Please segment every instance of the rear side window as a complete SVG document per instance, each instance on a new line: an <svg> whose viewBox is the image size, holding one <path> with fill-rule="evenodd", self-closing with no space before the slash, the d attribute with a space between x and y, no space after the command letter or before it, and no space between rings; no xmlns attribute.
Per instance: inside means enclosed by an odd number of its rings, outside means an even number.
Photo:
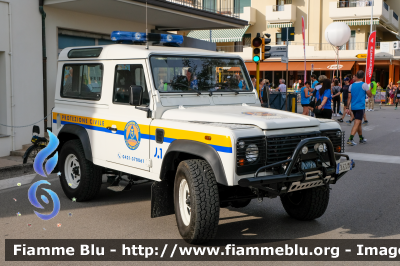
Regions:
<svg viewBox="0 0 400 266"><path fill-rule="evenodd" d="M68 98L74 98L90 100L100 100L101 96L102 83L103 73L103 64L66 64L63 68L63 73L61 91L61 97Z"/></svg>

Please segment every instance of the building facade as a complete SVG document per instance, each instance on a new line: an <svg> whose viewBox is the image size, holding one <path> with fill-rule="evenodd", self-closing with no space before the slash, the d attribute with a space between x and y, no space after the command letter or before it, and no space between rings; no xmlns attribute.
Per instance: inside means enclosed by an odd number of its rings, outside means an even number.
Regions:
<svg viewBox="0 0 400 266"><path fill-rule="evenodd" d="M263 34L267 33L271 34L271 45L286 45L286 41L282 39L282 33L289 27L295 27L295 36L294 41L289 42L289 86L299 79L304 80L304 60L302 26L302 18L304 18L305 26L305 38L308 78L312 69L316 75L326 74L329 78L337 74L335 64L336 55L332 47L325 39L325 30L332 22L344 22L351 28L351 36L349 42L341 47L339 53L341 74L354 73L360 69L365 69L365 59L355 57L360 54L361 58L366 53L368 38L370 33L371 17L373 11L373 31L377 31L376 50L376 57L374 77L384 86L391 81L397 82L400 78L400 64L396 55L399 39L399 28L400 0L394 0L300 0L253 0L244 7L239 17L245 17L249 24L241 36L242 38L233 42L223 38L223 33L211 41L216 42L218 51L240 53L245 60L251 74L255 73L255 63L251 63L252 53L250 40L255 37L257 33ZM271 58L260 64L260 69L263 77L268 79L277 87L279 78L286 78L286 64L280 63L280 59ZM195 37L194 31L188 35ZM199 38L206 41L208 38Z"/></svg>
<svg viewBox="0 0 400 266"><path fill-rule="evenodd" d="M44 118L44 105L49 115L54 105L55 85L60 81L56 79L58 55L63 48L72 46L105 45L111 44L110 35L114 30L131 31L150 32L181 31L179 30L243 28L248 22L240 19L235 0L226 0L222 1L208 0L147 0L147 9L145 0L29 0L0 0L0 137L0 156L7 156L11 151L21 149L22 145L30 143L32 126L24 127L18 127L32 124ZM209 43L188 40L187 44L199 48L209 48ZM35 123L41 127L41 136L45 130L44 121ZM43 71L44 54L46 58L47 66ZM44 98L45 83L47 87L47 99ZM51 122L49 118L46 126L50 126ZM44 71L48 76L44 80ZM45 35L41 34L43 28Z"/></svg>

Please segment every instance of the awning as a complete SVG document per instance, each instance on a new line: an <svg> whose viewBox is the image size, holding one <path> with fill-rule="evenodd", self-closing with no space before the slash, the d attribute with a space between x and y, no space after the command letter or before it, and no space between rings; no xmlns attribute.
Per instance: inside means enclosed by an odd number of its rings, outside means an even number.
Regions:
<svg viewBox="0 0 400 266"><path fill-rule="evenodd" d="M243 36L249 27L251 25L245 26L247 27L236 29L227 29L215 30L211 30L211 41L215 43L218 42L237 42L242 41ZM197 30L195 31L190 31L187 37L198 39L205 41L210 41L210 30Z"/></svg>
<svg viewBox="0 0 400 266"><path fill-rule="evenodd" d="M293 25L293 23L291 22L287 23L276 23L272 24L268 23L267 27L270 28L285 28L292 27Z"/></svg>
<svg viewBox="0 0 400 266"><path fill-rule="evenodd" d="M313 71L323 71L336 70L337 66L336 62L332 61L326 62L313 62L311 61L306 63L307 71L311 71L311 64L314 64ZM286 64L279 62L260 62L260 71L286 71ZM289 62L288 67L288 71L304 71L304 62ZM356 61L344 61L339 63L339 70L351 70L355 62ZM249 71L256 71L256 64L253 62L246 62L246 66Z"/></svg>
<svg viewBox="0 0 400 266"><path fill-rule="evenodd" d="M343 22L347 24L349 26L358 26L367 25L371 25L371 20L369 19L360 19L358 20L336 20L333 22ZM373 19L373 25L378 25L380 24L380 20L378 19Z"/></svg>

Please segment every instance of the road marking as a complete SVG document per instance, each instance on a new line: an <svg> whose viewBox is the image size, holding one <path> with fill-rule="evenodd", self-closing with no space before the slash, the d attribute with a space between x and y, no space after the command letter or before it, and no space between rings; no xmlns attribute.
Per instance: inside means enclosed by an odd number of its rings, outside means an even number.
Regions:
<svg viewBox="0 0 400 266"><path fill-rule="evenodd" d="M370 126L365 126L361 129L364 131L371 131L375 129L375 128L379 126L380 125L372 125Z"/></svg>
<svg viewBox="0 0 400 266"><path fill-rule="evenodd" d="M361 161L367 161L374 162L385 163L400 164L400 156L381 155L373 154L358 153L346 152L346 154L350 156L351 159L353 159Z"/></svg>
<svg viewBox="0 0 400 266"><path fill-rule="evenodd" d="M17 177L1 180L0 181L0 190L1 190L13 187L17 187L17 184L20 183L23 185L31 183L34 178L35 178L36 174L37 173L33 174Z"/></svg>

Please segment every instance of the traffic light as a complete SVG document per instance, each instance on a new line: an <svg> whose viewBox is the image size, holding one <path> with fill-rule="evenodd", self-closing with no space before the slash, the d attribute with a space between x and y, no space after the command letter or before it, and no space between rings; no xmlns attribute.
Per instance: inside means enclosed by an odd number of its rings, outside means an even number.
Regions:
<svg viewBox="0 0 400 266"><path fill-rule="evenodd" d="M262 39L262 55L261 59L262 61L271 57L271 54L268 52L271 50L271 46L265 46L270 43L271 43L271 38L270 40L271 35L269 34L265 34L265 38Z"/></svg>
<svg viewBox="0 0 400 266"><path fill-rule="evenodd" d="M261 34L257 33L257 37L253 38L251 43L253 54L252 58L253 62L258 63L261 61L261 54L263 41L260 37L260 35Z"/></svg>

